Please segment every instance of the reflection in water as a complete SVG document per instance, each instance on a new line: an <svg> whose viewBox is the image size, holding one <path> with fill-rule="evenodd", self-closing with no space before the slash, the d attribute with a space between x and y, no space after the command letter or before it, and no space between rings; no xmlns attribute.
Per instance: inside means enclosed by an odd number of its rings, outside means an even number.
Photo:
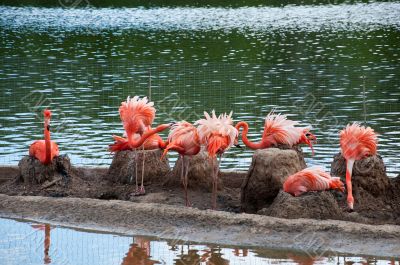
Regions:
<svg viewBox="0 0 400 265"><path fill-rule="evenodd" d="M51 259L49 255L50 244L51 240L50 235L50 231L51 229L50 224L32 224L34 225L30 225L35 229L40 230L44 230L44 260L43 258L44 264L49 264L51 263Z"/></svg>
<svg viewBox="0 0 400 265"><path fill-rule="evenodd" d="M182 245L179 256L175 260L175 264L180 265L196 265L200 264L215 265L225 265L230 264L229 260L222 257L225 254L221 253L222 248L218 247L208 247L208 246L201 251L195 248L195 246L187 245L186 251Z"/></svg>
<svg viewBox="0 0 400 265"><path fill-rule="evenodd" d="M142 237L135 237L134 242L130 246L128 251L126 255L123 259L121 265L149 265L158 264L161 262L153 260L150 257L150 240L147 239Z"/></svg>
<svg viewBox="0 0 400 265"><path fill-rule="evenodd" d="M199 251L195 249L190 249L188 246L188 249L185 254L185 252L182 245L180 253L176 259L175 260L175 264L178 265L196 265L200 263L200 261L204 261L200 256L198 252L200 252Z"/></svg>
<svg viewBox="0 0 400 265"><path fill-rule="evenodd" d="M342 265L353 264L384 264L399 265L399 258L386 259L374 257L361 257L336 254L339 256L331 256L327 253L322 255L286 250L236 247L232 248L224 246L187 243L179 243L175 240L158 240L141 236L128 236L98 233L51 226L47 224L31 224L5 219L0 219L0 264L15 265L58 264L89 265L87 264L106 265L122 264L127 265L148 265L152 264L183 265L197 265L201 264L214 265L239 264L297 264L301 265L322 264Z"/></svg>
<svg viewBox="0 0 400 265"><path fill-rule="evenodd" d="M300 265L312 265L319 260L321 260L321 258L313 257L309 255L301 255L288 253L288 255L287 256L297 264Z"/></svg>
<svg viewBox="0 0 400 265"><path fill-rule="evenodd" d="M240 257L246 257L248 254L248 249L244 249L234 248L233 252L235 256Z"/></svg>

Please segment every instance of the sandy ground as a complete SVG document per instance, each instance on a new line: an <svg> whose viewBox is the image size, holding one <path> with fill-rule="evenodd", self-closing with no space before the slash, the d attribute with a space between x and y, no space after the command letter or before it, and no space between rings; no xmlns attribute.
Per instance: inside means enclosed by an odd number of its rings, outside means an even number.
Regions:
<svg viewBox="0 0 400 265"><path fill-rule="evenodd" d="M0 195L0 217L20 218L74 227L134 235L145 235L168 239L179 239L183 241L194 241L200 243L212 243L273 248L288 248L313 253L336 252L361 255L390 256L397 256L400 252L400 226L390 225L373 225L359 224L345 221L300 219L292 220L249 214L238 214L220 211L202 210L180 206L174 206L151 203L137 203L115 200L110 201L84 198L53 198L37 196L16 196Z"/></svg>

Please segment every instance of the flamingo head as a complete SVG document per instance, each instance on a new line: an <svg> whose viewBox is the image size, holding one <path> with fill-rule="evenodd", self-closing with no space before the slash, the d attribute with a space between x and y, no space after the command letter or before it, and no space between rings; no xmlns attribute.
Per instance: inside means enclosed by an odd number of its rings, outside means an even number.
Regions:
<svg viewBox="0 0 400 265"><path fill-rule="evenodd" d="M242 146L240 146L238 138L240 137L238 136L236 136L234 140L233 145L234 146L238 148L242 148Z"/></svg>
<svg viewBox="0 0 400 265"><path fill-rule="evenodd" d="M45 109L43 113L45 118L50 119L51 118L51 114L52 114L50 110L49 109Z"/></svg>
<svg viewBox="0 0 400 265"><path fill-rule="evenodd" d="M310 128L305 128L303 132L305 137L313 144L316 144L317 143L317 139L315 135L314 134L310 132Z"/></svg>

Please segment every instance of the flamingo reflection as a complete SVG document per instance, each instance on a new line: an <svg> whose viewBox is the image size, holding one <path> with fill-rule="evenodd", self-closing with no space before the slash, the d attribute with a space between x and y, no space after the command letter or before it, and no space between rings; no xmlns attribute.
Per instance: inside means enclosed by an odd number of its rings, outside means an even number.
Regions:
<svg viewBox="0 0 400 265"><path fill-rule="evenodd" d="M126 255L123 259L121 265L147 265L160 264L160 262L155 260L150 259L150 255L151 251L150 246L150 240L147 239L142 237L135 237L133 243L131 244L129 249Z"/></svg>
<svg viewBox="0 0 400 265"><path fill-rule="evenodd" d="M51 242L50 236L50 232L51 228L49 224L33 224L35 225L31 225L31 227L37 230L40 230L45 232L44 243L44 264L49 264L51 263L51 259L49 255L50 244Z"/></svg>

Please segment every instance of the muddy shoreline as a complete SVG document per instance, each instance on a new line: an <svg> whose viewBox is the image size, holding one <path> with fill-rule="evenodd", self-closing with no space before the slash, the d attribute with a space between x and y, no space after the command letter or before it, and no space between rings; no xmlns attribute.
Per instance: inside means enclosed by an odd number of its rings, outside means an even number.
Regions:
<svg viewBox="0 0 400 265"><path fill-rule="evenodd" d="M209 211L211 194L206 182L199 186L195 180L188 188L193 208L184 207L184 197L179 181L164 181L170 179L174 180L179 177L171 170L163 175L157 174L152 178L146 178L146 196L133 196L135 185L117 181L108 177L116 175L107 168L93 168L73 167L68 165L68 157L59 160L62 169L55 176L36 183L21 178L23 172L30 178L38 167L30 167L29 158L25 158L28 171L24 171L17 167L0 167L0 217L24 219L72 227L133 235L155 236L160 238L202 243L208 243L298 250L313 254L338 252L346 254L384 256L397 256L400 251L400 195L400 178L387 179L384 166L380 157L368 158L364 162L374 165L368 168L377 169L365 177L356 175L354 179L355 186L359 192L359 208L354 212L347 212L344 196L333 191L311 192L298 197L293 197L280 191L281 183L275 183L276 188L273 203L251 214L243 213L241 197L244 185L252 173L257 172L256 181L271 173L276 174L280 169L270 169L266 172L252 170L248 172L219 172L221 183L217 202L219 211ZM382 190L372 193L368 190L364 190L373 175L381 178L372 178L378 184L384 183ZM259 189L258 182L254 182L253 187L263 192L264 188ZM265 171L271 163L265 165L257 165ZM287 151L269 150L281 155ZM263 197L260 202L268 202ZM339 163L337 169L343 168ZM270 187L272 182L264 185ZM332 205L338 208L333 210Z"/></svg>
<svg viewBox="0 0 400 265"><path fill-rule="evenodd" d="M199 243L210 243L291 249L316 253L337 252L360 255L395 256L400 252L400 226L392 225L368 225L336 220L286 219L250 214L237 214L219 211L204 210L151 203L137 203L114 200L110 201L84 198L53 198L37 196L16 196L0 195L0 217L18 218L79 228L133 235L137 234L158 237L166 239L178 239L184 241L195 241Z"/></svg>

